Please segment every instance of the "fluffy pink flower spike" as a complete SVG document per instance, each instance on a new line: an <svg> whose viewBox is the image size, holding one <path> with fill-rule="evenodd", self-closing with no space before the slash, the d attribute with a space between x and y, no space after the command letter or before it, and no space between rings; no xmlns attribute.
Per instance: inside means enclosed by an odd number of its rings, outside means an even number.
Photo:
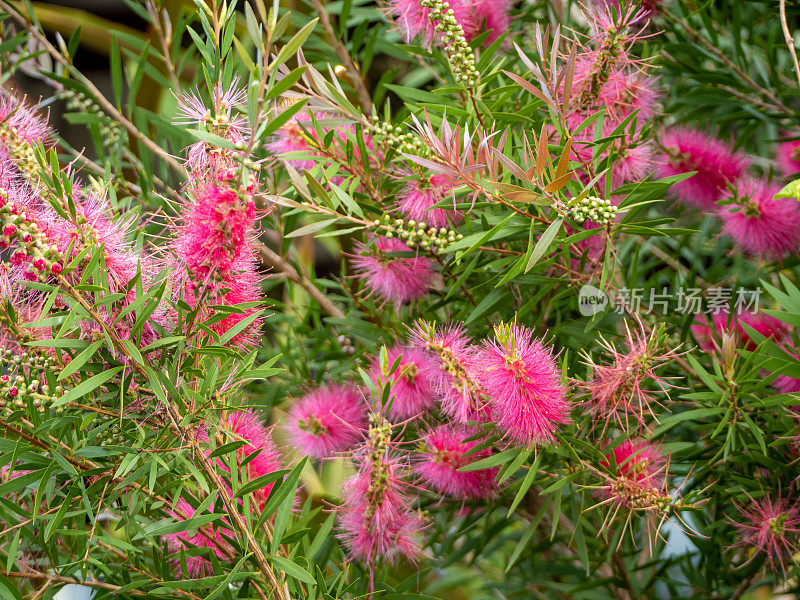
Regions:
<svg viewBox="0 0 800 600"><path fill-rule="evenodd" d="M486 394L489 398L491 414L507 438L518 444L529 446L553 442L560 425L570 422L570 405L566 398L565 389L561 382L560 372L552 353L542 341L534 338L532 330L516 324L502 324L495 327L495 340L485 342L477 357L477 372Z"/></svg>
<svg viewBox="0 0 800 600"><path fill-rule="evenodd" d="M343 488L343 503L339 508L339 536L347 550L349 556L371 566L378 558L394 562L401 557L414 561L421 555L422 551L415 538L423 526L422 519L411 510L411 501L406 492L408 486L404 480L406 468L392 450L392 425L381 416L373 414L366 444L355 456L360 463L357 473L345 481Z"/></svg>
<svg viewBox="0 0 800 600"><path fill-rule="evenodd" d="M171 555L178 557L182 549L189 555L193 548L210 548L216 557L222 561L229 561L227 551L233 550L226 538L235 538L235 533L227 527L214 527L210 525L206 525L192 535L189 530L162 536ZM186 561L187 575L191 578L200 578L213 575L213 568L210 560L202 556L194 556L186 555ZM176 508L188 518L192 518L196 512L187 501L182 498L176 503ZM170 561L177 575L181 573L181 563L180 558L174 558ZM176 512L171 514L179 520L185 519Z"/></svg>
<svg viewBox="0 0 800 600"><path fill-rule="evenodd" d="M488 420L488 406L482 397L483 393L477 374L476 357L477 350L464 327L459 324L437 325L419 320L411 330L410 344L431 352L437 361L424 363L426 375L432 383L435 394L439 397L443 413L461 423L473 420Z"/></svg>
<svg viewBox="0 0 800 600"><path fill-rule="evenodd" d="M736 245L746 253L768 260L778 260L800 251L800 204L793 198L779 198L774 196L780 191L780 187L752 179L747 179L739 182L733 204L720 207L719 214L723 222L723 233L732 238Z"/></svg>
<svg viewBox="0 0 800 600"><path fill-rule="evenodd" d="M366 405L356 387L350 384L346 385L331 384L311 391L293 405L288 413L285 428L291 440L300 451L316 459L326 458L350 448L363 438L367 425Z"/></svg>
<svg viewBox="0 0 800 600"><path fill-rule="evenodd" d="M459 469L492 455L491 449L487 448L467 455L469 451L477 445L480 441L466 441L479 433L478 429L465 426L457 426L441 425L427 432L422 436L421 445L415 461L415 469L423 485L430 486L435 490L456 498L471 499L489 497L496 489L495 479L498 472L497 468L482 469L470 471L463 471Z"/></svg>
<svg viewBox="0 0 800 600"><path fill-rule="evenodd" d="M403 420L419 416L424 411L430 408L436 402L436 396L431 375L437 367L437 361L436 356L422 349L410 346L396 346L387 350L388 369L400 358L397 369L390 374L385 374L379 360L375 359L372 366L372 378L376 385L380 382L386 380L391 381L391 396L392 400L389 415L392 419Z"/></svg>
<svg viewBox="0 0 800 600"><path fill-rule="evenodd" d="M679 201L706 210L715 210L715 203L727 193L728 186L744 175L750 163L743 154L734 152L731 146L700 131L686 128L674 128L663 132L660 142L664 150L659 176L664 177L673 176L696 171L694 175L673 185L670 189Z"/></svg>
<svg viewBox="0 0 800 600"><path fill-rule="evenodd" d="M351 262L358 277L364 280L366 289L381 299L400 305L418 300L425 296L432 287L436 273L431 259L423 256L417 256L414 251L398 239L378 236L370 246L358 242L355 249L357 254L352 255ZM405 251L416 255L408 257L391 255Z"/></svg>

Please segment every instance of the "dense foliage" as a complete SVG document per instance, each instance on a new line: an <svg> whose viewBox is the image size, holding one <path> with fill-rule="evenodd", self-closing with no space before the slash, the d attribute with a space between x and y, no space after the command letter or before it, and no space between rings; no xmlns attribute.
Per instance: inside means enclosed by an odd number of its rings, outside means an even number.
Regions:
<svg viewBox="0 0 800 600"><path fill-rule="evenodd" d="M798 589L800 330L800 72L792 33L800 12L782 1L619 1L398 0L286 3L158 0L128 3L146 25L145 33L77 11L0 0L0 361L0 595L5 598L54 598L68 583L89 586L97 598L618 598L733 598ZM106 96L78 65L87 47L107 53L112 91ZM75 149L48 124L49 110L88 130L93 147ZM52 90L37 103L23 94L33 80Z"/></svg>

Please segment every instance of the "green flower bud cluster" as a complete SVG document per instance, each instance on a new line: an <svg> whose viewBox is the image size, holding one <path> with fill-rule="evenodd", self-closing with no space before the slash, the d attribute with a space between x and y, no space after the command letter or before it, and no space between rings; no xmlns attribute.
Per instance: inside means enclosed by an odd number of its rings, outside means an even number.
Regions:
<svg viewBox="0 0 800 600"><path fill-rule="evenodd" d="M418 222L414 220L405 221L401 219L393 219L390 215L385 213L381 219L373 221L373 225L384 231L383 235L389 238L396 237L402 241L411 248L420 248L434 252L445 249L455 241L463 239L463 235L444 227L440 228L430 227L424 222Z"/></svg>
<svg viewBox="0 0 800 600"><path fill-rule="evenodd" d="M7 417L17 410L26 410L29 406L37 413L42 414L58 399L64 394L64 389L60 386L56 386L52 391L47 384L42 384L38 378L27 378L18 370L16 375L7 374L0 376L0 415ZM8 355L9 350L3 356L2 362L21 366L30 364L33 358L26 353L14 356L12 361ZM63 411L63 407L58 407L55 412L59 414ZM42 366L40 362L37 366Z"/></svg>
<svg viewBox="0 0 800 600"><path fill-rule="evenodd" d="M449 62L456 81L463 84L467 88L474 88L479 78L474 53L467 42L463 28L457 21L453 10L445 0L420 0L420 6L429 9L428 17L435 25L435 29L444 46L444 52Z"/></svg>
<svg viewBox="0 0 800 600"><path fill-rule="evenodd" d="M595 222L601 225L606 225L612 222L616 214L616 208L612 205L610 200L601 198L594 196L588 196L583 199L574 207L570 211L571 218L578 223L582 224L588 220Z"/></svg>
<svg viewBox="0 0 800 600"><path fill-rule="evenodd" d="M375 413L370 413L369 418L370 426L368 432L368 438L373 460L377 460L387 452L391 441L392 425L386 418L379 414Z"/></svg>
<svg viewBox="0 0 800 600"><path fill-rule="evenodd" d="M15 129L4 122L0 122L0 137L4 142L4 146L8 152L10 157L26 178L34 182L38 180L39 174L39 167L33 147L17 133Z"/></svg>
<svg viewBox="0 0 800 600"><path fill-rule="evenodd" d="M367 127L367 131L373 138L377 142L382 143L400 153L410 154L418 156L428 156L430 153L429 148L423 143L421 139L411 133L403 133L403 128L399 126L394 126L386 122L381 122L377 116L373 116L371 122Z"/></svg>
<svg viewBox="0 0 800 600"><path fill-rule="evenodd" d="M109 147L116 145L120 137L120 130L117 123L108 118L97 103L83 93L72 90L66 89L57 94L59 98L65 101L67 109L73 112L90 114L101 117L101 121L98 125L104 146Z"/></svg>
<svg viewBox="0 0 800 600"><path fill-rule="evenodd" d="M120 417L107 413L97 413L94 420L99 428L105 426L97 435L97 440L100 446L122 445L124 441L124 422L120 422Z"/></svg>

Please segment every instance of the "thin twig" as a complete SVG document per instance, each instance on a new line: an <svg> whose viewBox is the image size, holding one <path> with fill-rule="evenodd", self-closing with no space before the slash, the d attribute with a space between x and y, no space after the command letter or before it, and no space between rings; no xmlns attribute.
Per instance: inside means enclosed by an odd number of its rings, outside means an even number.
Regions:
<svg viewBox="0 0 800 600"><path fill-rule="evenodd" d="M346 69L350 80L359 97L360 104L365 112L372 113L372 102L370 94L367 88L360 70L339 38L333 28L328 11L323 5L320 0L311 0L312 4L319 15L320 21L328 36L330 43Z"/></svg>
<svg viewBox="0 0 800 600"><path fill-rule="evenodd" d="M110 117L121 124L127 130L130 135L138 140L146 147L158 156L179 174L185 174L185 170L182 164L174 157L143 133L119 111L89 79L72 67L70 63L31 22L29 16L24 15L4 0L0 0L0 9L7 13L23 27L37 40L53 59L69 70L86 88Z"/></svg>
<svg viewBox="0 0 800 600"><path fill-rule="evenodd" d="M793 61L795 73L798 81L798 85L800 88L800 63L798 63L798 59L796 51L793 37L789 29L786 16L785 0L779 0L780 18L786 44L790 52Z"/></svg>
<svg viewBox="0 0 800 600"><path fill-rule="evenodd" d="M777 113L782 112L787 115L793 115L794 111L789 108L771 91L765 88L756 82L742 69L731 60L718 48L710 42L689 24L668 9L659 4L658 11L680 26L721 62L729 68L746 83L761 95L769 99Z"/></svg>
<svg viewBox="0 0 800 600"><path fill-rule="evenodd" d="M262 259L274 267L280 269L287 278L303 287L306 291L327 313L336 318L345 318L345 313L340 309L322 292L309 280L301 274L281 256L266 245L260 245L259 249Z"/></svg>

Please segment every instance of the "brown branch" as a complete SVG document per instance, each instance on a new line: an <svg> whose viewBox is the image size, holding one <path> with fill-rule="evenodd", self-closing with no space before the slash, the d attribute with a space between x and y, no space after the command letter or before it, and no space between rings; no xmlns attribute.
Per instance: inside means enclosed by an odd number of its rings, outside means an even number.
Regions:
<svg viewBox="0 0 800 600"><path fill-rule="evenodd" d="M24 28L33 37L37 40L53 59L69 70L87 89L111 118L118 122L127 130L130 135L139 141L158 156L179 174L184 175L186 170L178 160L144 134L118 110L92 82L80 72L73 68L71 63L65 58L35 26L31 21L29 16L22 13L4 0L0 0L0 9L7 13Z"/></svg>
<svg viewBox="0 0 800 600"><path fill-rule="evenodd" d="M300 273L280 255L267 246L262 244L259 249L262 259L272 266L279 269L287 278L301 286L327 313L336 318L345 318L345 313L340 309L322 292L307 278Z"/></svg>
<svg viewBox="0 0 800 600"><path fill-rule="evenodd" d="M790 52L794 66L795 73L798 81L798 85L800 88L800 63L798 63L798 59L795 47L794 39L789 29L786 17L786 13L785 0L780 0L779 7L781 24L786 44Z"/></svg>

